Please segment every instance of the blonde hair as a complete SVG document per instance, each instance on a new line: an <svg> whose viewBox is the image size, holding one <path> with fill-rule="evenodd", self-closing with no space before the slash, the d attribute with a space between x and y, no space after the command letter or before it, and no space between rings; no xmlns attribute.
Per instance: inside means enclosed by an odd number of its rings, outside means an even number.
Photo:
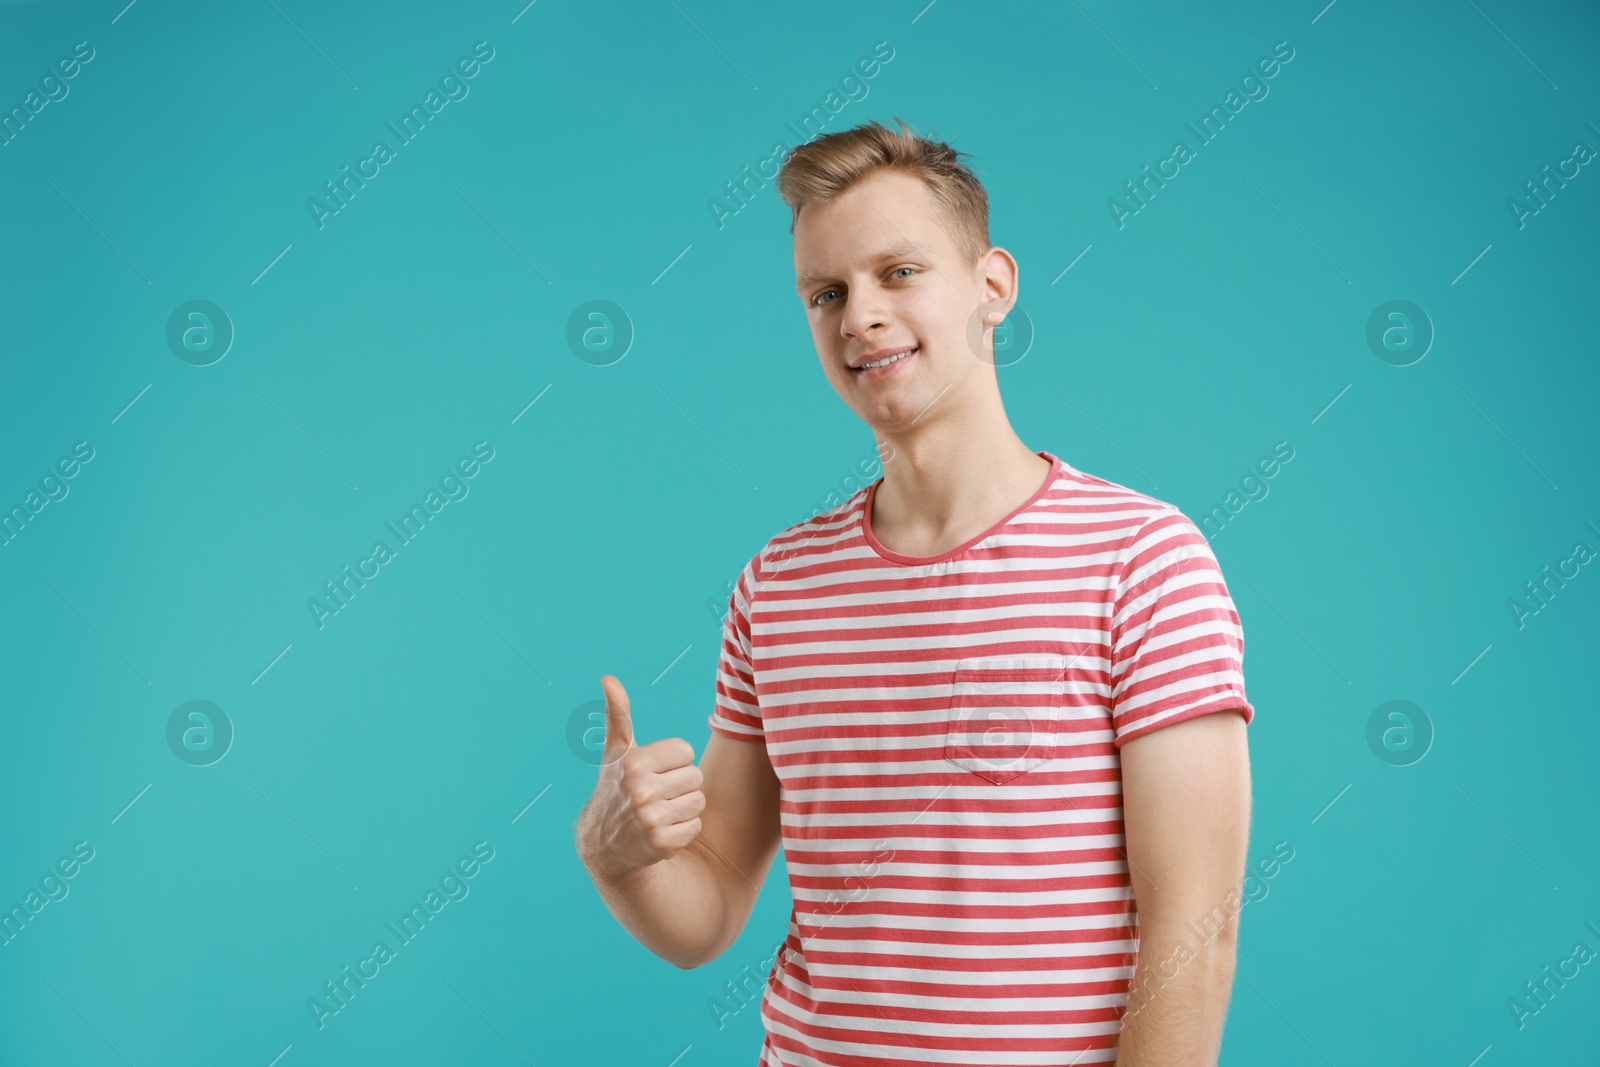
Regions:
<svg viewBox="0 0 1600 1067"><path fill-rule="evenodd" d="M865 178L881 170L896 170L920 179L929 190L956 249L972 265L990 246L988 223L988 198L982 183L959 158L966 155L944 142L915 135L897 116L898 133L874 121L845 130L822 135L796 148L785 161L776 180L780 196L792 209L791 236L804 206L826 202Z"/></svg>

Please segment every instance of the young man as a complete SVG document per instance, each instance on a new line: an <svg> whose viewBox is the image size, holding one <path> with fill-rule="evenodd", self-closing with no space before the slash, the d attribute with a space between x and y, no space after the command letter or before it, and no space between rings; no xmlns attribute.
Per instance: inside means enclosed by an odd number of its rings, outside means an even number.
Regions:
<svg viewBox="0 0 1600 1067"><path fill-rule="evenodd" d="M1231 986L1250 808L1242 629L1217 563L1202 533L1177 508L1028 449L1011 428L999 397L991 331L1018 299L1018 264L989 242L986 193L949 145L916 137L899 121L898 133L875 123L817 138L794 151L777 180L792 213L797 288L826 378L871 429L885 458L883 477L840 506L778 533L744 566L731 596L702 764L681 737L636 746L624 688L607 674L607 739L599 783L577 826L579 852L610 910L647 947L684 968L715 960L740 934L781 841L794 908L761 997L762 1065L1052 1064L1187 1067L1215 1064Z"/></svg>

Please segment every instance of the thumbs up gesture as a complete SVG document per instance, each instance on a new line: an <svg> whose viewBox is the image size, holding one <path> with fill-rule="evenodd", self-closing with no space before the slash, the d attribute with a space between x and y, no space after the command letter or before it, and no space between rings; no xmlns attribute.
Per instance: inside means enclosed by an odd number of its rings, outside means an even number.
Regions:
<svg viewBox="0 0 1600 1067"><path fill-rule="evenodd" d="M621 682L609 674L600 679L606 700L605 737L597 785L578 822L578 854L592 873L614 876L668 859L700 836L706 801L693 747L683 738L665 738L640 746L635 741L628 696Z"/></svg>

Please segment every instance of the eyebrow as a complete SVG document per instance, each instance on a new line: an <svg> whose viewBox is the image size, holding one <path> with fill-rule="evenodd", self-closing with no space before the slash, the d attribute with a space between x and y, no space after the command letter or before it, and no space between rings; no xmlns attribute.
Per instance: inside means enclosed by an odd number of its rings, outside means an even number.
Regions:
<svg viewBox="0 0 1600 1067"><path fill-rule="evenodd" d="M926 251L906 244L878 252L870 258L870 262L879 263L888 260L912 256L926 256ZM796 285L797 292L821 282L832 280L836 277L832 272L809 272L799 276Z"/></svg>

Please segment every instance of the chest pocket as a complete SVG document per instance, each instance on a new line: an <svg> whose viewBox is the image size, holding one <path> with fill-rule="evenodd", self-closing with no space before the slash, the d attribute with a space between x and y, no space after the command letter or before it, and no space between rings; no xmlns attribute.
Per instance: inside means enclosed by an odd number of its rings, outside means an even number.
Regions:
<svg viewBox="0 0 1600 1067"><path fill-rule="evenodd" d="M954 671L946 727L944 757L951 762L998 785L1009 782L1057 757L1065 690L1066 656L1052 653L1027 653L1011 655L978 657L960 661Z"/></svg>

